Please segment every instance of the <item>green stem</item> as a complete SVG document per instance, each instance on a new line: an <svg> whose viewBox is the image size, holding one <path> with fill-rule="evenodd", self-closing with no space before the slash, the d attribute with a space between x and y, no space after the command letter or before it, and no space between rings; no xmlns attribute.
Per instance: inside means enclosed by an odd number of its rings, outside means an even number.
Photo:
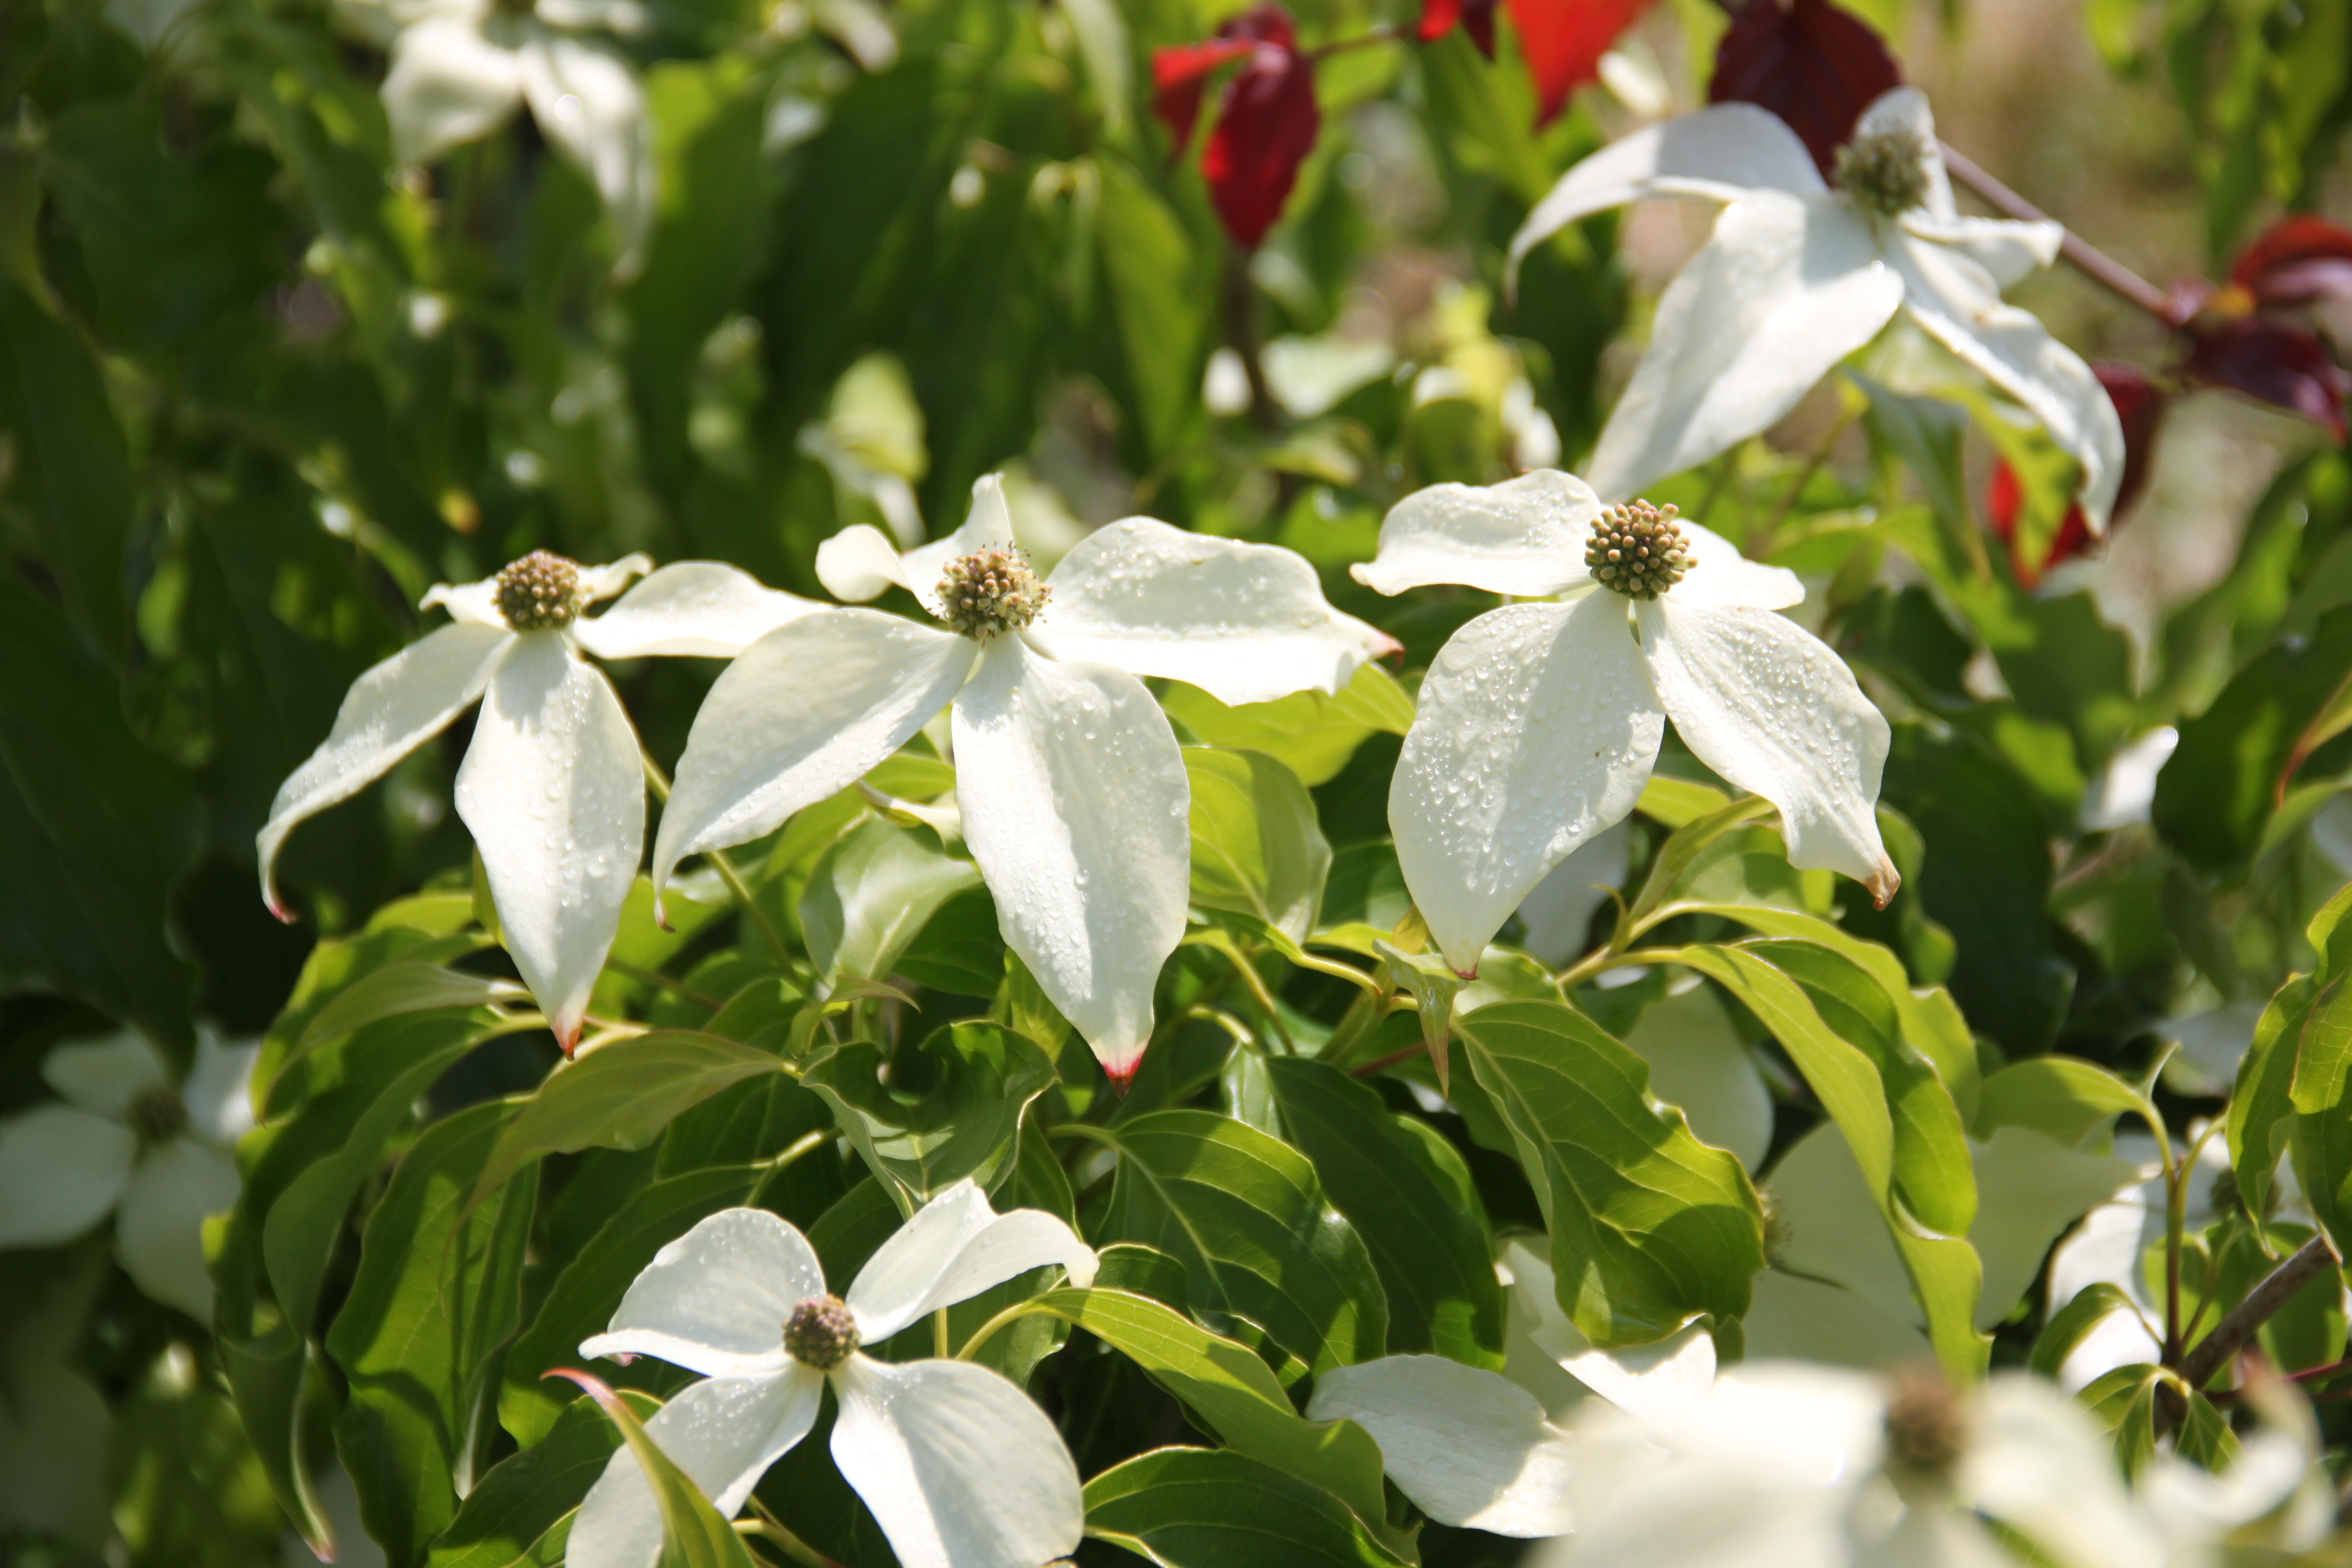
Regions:
<svg viewBox="0 0 2352 1568"><path fill-rule="evenodd" d="M1024 1317L1050 1312L1051 1309L1041 1307L1037 1300L1034 1299L1004 1309L984 1323L967 1340L961 1349L955 1353L954 1360L971 1361L991 1338L1002 1329ZM944 1359L946 1352L943 1346L940 1353Z"/></svg>
<svg viewBox="0 0 2352 1568"><path fill-rule="evenodd" d="M770 1183L781 1173L804 1155L828 1143L837 1135L832 1128L824 1128L806 1133L768 1162L765 1168L745 1200L745 1206L757 1207Z"/></svg>
<svg viewBox="0 0 2352 1568"><path fill-rule="evenodd" d="M760 1517L734 1521L733 1528L738 1534L761 1538L777 1546L787 1557L807 1568L842 1568L839 1563L817 1552L770 1516L762 1507Z"/></svg>
<svg viewBox="0 0 2352 1568"><path fill-rule="evenodd" d="M1237 974L1265 1012L1269 1025L1281 1042L1286 1054L1297 1054L1297 1047L1280 1016L1275 999L1248 956L1236 946L1226 946L1220 949L1226 953Z"/></svg>

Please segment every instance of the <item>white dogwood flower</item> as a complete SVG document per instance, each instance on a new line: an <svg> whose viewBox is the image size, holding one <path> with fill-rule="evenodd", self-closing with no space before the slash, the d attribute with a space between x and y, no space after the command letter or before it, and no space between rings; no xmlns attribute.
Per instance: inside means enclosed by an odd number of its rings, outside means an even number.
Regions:
<svg viewBox="0 0 2352 1568"><path fill-rule="evenodd" d="M2030 1545L2031 1560L2065 1568L2123 1568L2167 1562L2165 1533L2121 1480L2110 1445L2087 1415L2042 1379L2000 1373L1973 1390L1956 1391L1927 1372L1890 1380L1800 1363L1754 1362L1721 1375L1706 1402L1661 1421L1629 1417L1593 1402L1577 1426L1578 1458L1571 1491L1579 1532L1529 1559L1535 1568L1699 1568L1736 1563L1748 1568L1987 1568L2015 1561L1992 1525Z"/></svg>
<svg viewBox="0 0 2352 1568"><path fill-rule="evenodd" d="M728 1518L740 1509L763 1473L812 1430L828 1383L839 1408L829 1445L838 1468L873 1513L903 1568L1004 1568L1066 1556L1080 1540L1084 1510L1076 1467L1053 1424L1019 1387L993 1370L959 1360L880 1361L859 1352L933 1313L1032 1269L1057 1264L1080 1289L1095 1278L1096 1256L1060 1218L1028 1208L998 1215L968 1178L940 1194L878 1248L841 1298L830 1294L816 1254L798 1228L765 1211L738 1207L713 1215L663 1248L631 1285L607 1331L581 1345L583 1356L653 1356L703 1374L646 1423L647 1434ZM570 1568L650 1568L662 1551L661 1515L641 1468L625 1447L617 1450L583 1503L568 1541Z"/></svg>
<svg viewBox="0 0 2352 1568"><path fill-rule="evenodd" d="M130 1033L58 1046L42 1062L42 1077L65 1103L40 1105L0 1125L0 1248L48 1246L72 1240L114 1213L116 1256L144 1294L209 1322L213 1292L201 1246L203 1219L235 1205L241 1184L229 1149L255 1123L247 1087L259 1043L231 1044L201 1028L193 1070L179 1083L163 1057L143 1038Z"/></svg>
<svg viewBox="0 0 2352 1568"><path fill-rule="evenodd" d="M647 575L600 617L583 618L586 606L614 595L651 565L642 554L594 568L540 551L477 583L433 587L421 604L446 607L454 620L362 674L346 696L329 738L282 785L257 840L264 900L281 921L291 919L275 891L274 861L285 837L303 819L357 793L480 699L484 706L456 784L456 804L481 854L508 950L567 1054L572 1047L642 855L645 824L643 757L636 733L608 679L579 656L612 660L665 655L730 658L778 625L817 609L812 602L764 587L737 568L709 562L677 563Z"/></svg>
<svg viewBox="0 0 2352 1568"><path fill-rule="evenodd" d="M1382 594L1447 582L1547 602L1510 605L1471 620L1446 645L1426 676L1391 785L1389 816L1406 883L1447 961L1469 974L1489 939L1555 864L1631 811L1651 775L1667 716L1698 759L1736 786L1779 806L1791 865L1836 870L1864 882L1882 907L1900 882L1882 843L1874 809L1891 731L1834 652L1777 611L1804 598L1794 574L1746 561L1731 544L1701 527L1641 503L1603 510L1591 488L1572 475L1542 469L1491 488L1440 484L1407 497L1383 520L1377 558L1353 574Z"/></svg>
<svg viewBox="0 0 2352 1568"><path fill-rule="evenodd" d="M908 588L947 630L858 607L821 610L770 633L722 674L697 717L657 834L652 872L656 896L682 858L756 838L861 778L950 703L961 829L995 901L1003 937L1117 1080L1131 1076L1151 1032L1154 982L1184 931L1190 880L1187 776L1170 723L1138 676L1173 677L1234 705L1265 701L1307 688L1337 693L1366 658L1395 646L1380 631L1328 605L1309 563L1287 550L1193 534L1143 517L1110 524L1086 537L1042 583L1016 545L998 476L977 482L969 520L950 537L900 553L877 528L854 525L818 552L818 575L842 599L870 600L895 583Z"/></svg>
<svg viewBox="0 0 2352 1568"><path fill-rule="evenodd" d="M2111 402L2084 360L2051 337L2032 314L2001 302L2000 290L2054 259L2063 235L2060 225L1962 217L1957 211L1926 98L1913 88L1897 88L1873 103L1840 155L1836 189L1823 180L1801 139L1776 115L1748 103L1721 103L1633 132L1573 166L1530 214L1512 243L1512 263L1570 222L1645 197L1683 197L1723 204L1710 239L1682 268L1659 300L1650 346L1602 433L1586 475L1604 498L1629 500L1643 485L1701 463L1780 420L1829 369L1872 340L1898 310L2028 410L2082 467L2081 503L2095 532L2104 531L2123 474L2123 433Z"/></svg>
<svg viewBox="0 0 2352 1568"><path fill-rule="evenodd" d="M397 163L420 166L499 129L526 102L545 140L591 180L604 203L618 241L614 271L625 279L639 270L655 214L656 172L645 89L634 68L604 35L643 32L648 18L638 0L538 0L517 5L490 0L339 0L343 15L391 50L391 67L381 89Z"/></svg>

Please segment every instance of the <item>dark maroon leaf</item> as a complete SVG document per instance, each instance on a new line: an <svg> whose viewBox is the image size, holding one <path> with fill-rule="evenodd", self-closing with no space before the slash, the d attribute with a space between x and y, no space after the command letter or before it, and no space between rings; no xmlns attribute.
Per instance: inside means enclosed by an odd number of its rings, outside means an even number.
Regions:
<svg viewBox="0 0 2352 1568"><path fill-rule="evenodd" d="M1154 113L1171 130L1178 157L1189 144L1209 77L1223 65L1249 57L1258 43L1274 43L1286 48L1295 43L1295 22L1286 9L1276 4L1261 4L1225 21L1213 39L1153 51Z"/></svg>
<svg viewBox="0 0 2352 1568"><path fill-rule="evenodd" d="M1202 163L1213 205L1228 234L1244 248L1255 248L1278 216L1293 187L1298 168L1314 147L1320 126L1311 60L1284 43L1266 42L1256 45L1249 60L1227 85Z"/></svg>
<svg viewBox="0 0 2352 1568"><path fill-rule="evenodd" d="M2185 332L2192 347L2182 367L2189 378L2200 384L2229 389L2312 419L2326 427L2340 446L2347 437L2345 401L2352 393L2352 377L2336 363L2315 331L2298 323L2255 316L2231 319L2208 316L2189 324Z"/></svg>
<svg viewBox="0 0 2352 1568"><path fill-rule="evenodd" d="M1494 58L1495 16L1496 0L1425 0L1416 34L1422 42L1433 42L1452 29L1457 21L1480 52L1490 60Z"/></svg>
<svg viewBox="0 0 2352 1568"><path fill-rule="evenodd" d="M1901 69L1877 33L1864 20L1822 0L1746 0L1720 41L1709 92L1710 102L1745 101L1765 108L1788 123L1807 147L1825 178L1833 173L1836 148L1847 140L1864 110L1880 95L1902 83Z"/></svg>
<svg viewBox="0 0 2352 1568"><path fill-rule="evenodd" d="M2352 230L2310 215L2292 215L2273 225L2241 255L2231 271L2231 282L2261 307L2301 306L2337 298L2352 298Z"/></svg>
<svg viewBox="0 0 2352 1568"><path fill-rule="evenodd" d="M1536 87L1538 103L1538 125L1547 124L1559 113L1570 93L1578 87L1597 78L1599 60L1632 20L1644 8L1648 0L1508 0L1509 10ZM1491 10L1489 6L1487 47L1491 54ZM1465 5L1465 27L1472 25Z"/></svg>

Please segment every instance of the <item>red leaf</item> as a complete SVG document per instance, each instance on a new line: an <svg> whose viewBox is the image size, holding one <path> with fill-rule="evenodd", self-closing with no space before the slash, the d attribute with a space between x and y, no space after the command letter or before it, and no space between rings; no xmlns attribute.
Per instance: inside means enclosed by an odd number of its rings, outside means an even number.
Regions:
<svg viewBox="0 0 2352 1568"><path fill-rule="evenodd" d="M2203 320L2190 324L2186 332L2193 345L2182 369L2195 383L2235 391L2311 419L2327 427L2339 446L2347 439L2346 398L2352 394L2352 376L2336 365L2315 333L2298 324L2258 316L2231 320Z"/></svg>
<svg viewBox="0 0 2352 1568"><path fill-rule="evenodd" d="M2122 426L2125 440L2125 463L2112 515L2119 520L2143 487L2153 456L2166 394L2137 366L2114 362L2094 362L2092 368L2108 394ZM2021 585L2032 589L2049 568L2088 551L2094 542L2084 510L2078 503L2069 507L2043 559L2036 563L2012 555L2012 567ZM2023 500L2021 486L2008 463L1998 462L1991 475L1984 500L1992 531L2004 542L2012 543Z"/></svg>
<svg viewBox="0 0 2352 1568"><path fill-rule="evenodd" d="M1154 50L1152 64L1155 95L1154 112L1171 130L1178 157L1190 142L1209 76L1224 64L1251 56L1259 42L1274 43L1286 48L1295 44L1295 21L1282 5L1268 3L1255 6L1227 20L1210 41Z"/></svg>
<svg viewBox="0 0 2352 1568"><path fill-rule="evenodd" d="M1244 248L1255 248L1281 213L1300 166L1314 147L1320 126L1311 60L1282 43L1258 44L1247 64L1228 83L1201 164L1216 210L1230 237Z"/></svg>
<svg viewBox="0 0 2352 1568"><path fill-rule="evenodd" d="M1745 101L1768 109L1795 130L1826 178L1833 173L1836 148L1847 140L1864 110L1880 95L1902 83L1902 71L1881 37L1866 22L1824 0L1746 0L1720 42L1709 89L1710 102Z"/></svg>
<svg viewBox="0 0 2352 1568"><path fill-rule="evenodd" d="M1547 124L1559 113L1570 93L1579 86L1597 79L1599 60L1648 0L1507 0L1539 100L1537 125ZM1491 14L1486 47L1491 56ZM1465 27L1474 26L1465 15Z"/></svg>
<svg viewBox="0 0 2352 1568"><path fill-rule="evenodd" d="M2231 271L2231 282L2248 292L2257 305L2268 307L2309 305L2327 299L2352 297L2352 230L2309 215L2292 215L2273 225L2241 255Z"/></svg>
<svg viewBox="0 0 2352 1568"><path fill-rule="evenodd" d="M1451 30L1457 20L1478 50L1489 60L1493 59L1496 0L1425 0L1416 35L1423 43L1433 41Z"/></svg>

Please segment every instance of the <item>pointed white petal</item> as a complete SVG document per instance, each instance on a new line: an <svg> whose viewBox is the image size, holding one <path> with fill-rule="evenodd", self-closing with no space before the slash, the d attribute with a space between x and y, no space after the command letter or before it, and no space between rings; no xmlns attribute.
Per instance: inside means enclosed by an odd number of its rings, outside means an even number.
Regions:
<svg viewBox="0 0 2352 1568"><path fill-rule="evenodd" d="M1681 1412L1705 1400L1716 1381L1717 1361L1712 1338L1696 1322L1651 1345L1614 1351L1596 1349L1569 1320L1557 1302L1555 1275L1548 1257L1522 1238L1514 1237L1502 1250L1501 1264L1511 1279L1512 1308L1534 1347L1583 1386L1630 1414L1646 1420L1668 1422Z"/></svg>
<svg viewBox="0 0 2352 1568"><path fill-rule="evenodd" d="M791 621L755 642L722 673L697 714L656 837L652 876L657 895L680 858L761 837L805 806L846 788L907 742L964 683L977 653L971 641L896 616L862 609L822 609Z"/></svg>
<svg viewBox="0 0 2352 1568"><path fill-rule="evenodd" d="M845 602L864 602L878 596L893 585L909 585L898 548L883 531L870 524L857 523L844 529L819 545L815 563L817 576L827 591Z"/></svg>
<svg viewBox="0 0 2352 1568"><path fill-rule="evenodd" d="M1969 1143L1978 1193L1978 1214L1968 1237L1982 1260L1983 1279L1977 1316L1978 1328L1989 1331L2002 1321L2031 1285L2058 1237L2091 1208L2105 1202L2119 1185L2136 1176L2136 1169L2125 1159L2077 1152L2033 1130L2004 1125L1985 1143Z"/></svg>
<svg viewBox="0 0 2352 1568"><path fill-rule="evenodd" d="M1574 474L1541 468L1488 488L1450 483L1418 489L1393 507L1382 521L1376 559L1350 569L1356 579L1387 595L1433 584L1459 584L1523 597L1547 597L1591 582L1583 556L1601 506L1591 488Z"/></svg>
<svg viewBox="0 0 2352 1568"><path fill-rule="evenodd" d="M583 599L587 605L600 603L621 594L635 580L654 571L652 558L642 552L633 552L615 562L601 565L582 564L578 569Z"/></svg>
<svg viewBox="0 0 2352 1568"><path fill-rule="evenodd" d="M788 1363L782 1342L782 1329L796 1304L827 1293L822 1266L801 1231L763 1210L738 1207L713 1214L663 1247L632 1282L605 1332L581 1344L583 1356L649 1355L712 1376L749 1376L774 1372Z"/></svg>
<svg viewBox="0 0 2352 1568"><path fill-rule="evenodd" d="M169 1087L171 1076L164 1060L144 1038L127 1030L101 1038L67 1043L52 1049L40 1065L42 1079L69 1103L91 1115L115 1121L124 1121L133 1102L147 1091Z"/></svg>
<svg viewBox="0 0 2352 1568"><path fill-rule="evenodd" d="M630 37L644 32L651 21L641 0L537 0L532 8L538 18L553 27L574 32L606 31Z"/></svg>
<svg viewBox="0 0 2352 1568"><path fill-rule="evenodd" d="M136 1140L125 1128L68 1105L42 1105L0 1125L0 1249L55 1245L83 1234L113 1208L130 1175L137 1151Z"/></svg>
<svg viewBox="0 0 2352 1568"><path fill-rule="evenodd" d="M1498 1374L1426 1354L1389 1357L1331 1370L1318 1377L1306 1414L1314 1422L1350 1418L1368 1430L1381 1447L1386 1471L1408 1498L1438 1522L1523 1538L1556 1537L1574 1528L1567 1494L1574 1460L1573 1438L1548 1422L1536 1398Z"/></svg>
<svg viewBox="0 0 2352 1568"><path fill-rule="evenodd" d="M1004 499L1001 475L991 473L974 482L971 505L964 523L950 536L905 552L900 562L901 578L926 609L935 616L942 616L944 606L935 592L950 561L986 548L1015 548L1018 542L1008 505Z"/></svg>
<svg viewBox="0 0 2352 1568"><path fill-rule="evenodd" d="M573 623L571 633L576 644L603 660L658 656L732 658L776 626L823 607L816 603L766 587L740 569L717 563L683 561L663 568L638 584L604 616Z"/></svg>
<svg viewBox="0 0 2352 1568"><path fill-rule="evenodd" d="M121 1197L116 1221L115 1252L142 1293L209 1322L214 1293L204 1258L202 1233L205 1218L235 1205L241 1187L236 1170L227 1152L182 1137L151 1150L139 1160Z"/></svg>
<svg viewBox="0 0 2352 1568"><path fill-rule="evenodd" d="M519 64L514 52L485 38L477 19L462 16L435 14L404 28L393 45L390 68L381 89L397 163L411 167L434 163L451 149L488 134L511 115L522 97Z"/></svg>
<svg viewBox="0 0 2352 1568"><path fill-rule="evenodd" d="M970 1363L935 1359L894 1365L855 1354L832 1374L840 1409L830 1444L836 1465L878 1522L902 1568L975 1568L1044 1563L1074 1552L1083 1530L1083 1503L1076 1468L1055 1426L1018 1387L997 1373Z"/></svg>
<svg viewBox="0 0 2352 1568"><path fill-rule="evenodd" d="M1806 594L1801 581L1792 571L1748 560L1735 545L1699 524L1684 518L1679 521L1693 566L1665 595L1678 604L1696 606L1717 606L1778 610L1801 604Z"/></svg>
<svg viewBox="0 0 2352 1568"><path fill-rule="evenodd" d="M418 609L445 608L455 622L507 630L506 622L497 607L498 580L496 576L464 584L436 584L420 598Z"/></svg>
<svg viewBox="0 0 2352 1568"><path fill-rule="evenodd" d="M1601 437L1586 477L1604 501L1629 500L1646 484L1701 464L1780 419L1835 363L1875 337L1905 297L1901 280L1881 262L1870 226L1837 199L1808 200L1761 190L1724 209L1707 243L1681 269L1661 298L1648 349Z"/></svg>
<svg viewBox="0 0 2352 1568"><path fill-rule="evenodd" d="M211 1029L200 1026L194 1065L182 1089L190 1121L190 1135L221 1149L231 1146L256 1124L249 1082L262 1046L258 1040L234 1042L221 1040Z"/></svg>
<svg viewBox="0 0 2352 1568"><path fill-rule="evenodd" d="M794 1363L782 1372L766 1375L715 1378L684 1388L646 1424L647 1434L666 1456L692 1479L725 1518L735 1515L766 1469L806 1436L819 1415L824 1375ZM662 1524L658 1506L634 1455L625 1447L616 1449L583 1501L572 1524L564 1560L568 1568L651 1568L662 1552Z"/></svg>
<svg viewBox="0 0 2352 1568"><path fill-rule="evenodd" d="M2064 227L2053 220L2028 222L1966 216L1935 217L1922 212L1904 215L1900 226L1916 237L1958 250L1983 267L2003 290L2034 272L2053 264L2064 238Z"/></svg>
<svg viewBox="0 0 2352 1568"><path fill-rule="evenodd" d="M611 46L535 27L519 52L520 83L538 127L555 148L593 181L604 201L617 240L616 275L627 279L639 270L655 216L656 175L651 124L642 88L633 69Z"/></svg>
<svg viewBox="0 0 2352 1568"><path fill-rule="evenodd" d="M1155 982L1183 933L1190 886L1189 782L1168 719L1138 679L1107 666L1066 663L1041 657L1013 636L990 642L971 683L954 702L953 747L965 837L994 897L1003 935L1115 1079L1131 1073L1150 1035Z"/></svg>
<svg viewBox="0 0 2352 1568"><path fill-rule="evenodd" d="M1039 1210L1022 1209L997 1215L978 1185L968 1177L936 1196L886 1241L860 1271L845 1296L866 1343L877 1343L938 1309L957 1303L1007 1279L1047 1265L1062 1265L1074 1286L1083 1288L1092 1283L1097 1264L1095 1255L1060 1218Z"/></svg>
<svg viewBox="0 0 2352 1568"><path fill-rule="evenodd" d="M440 628L362 675L346 695L328 739L280 787L257 839L263 894L271 910L285 918L274 889L274 860L285 837L301 820L352 795L386 772L412 749L445 727L480 695L515 639L502 627L459 624Z"/></svg>
<svg viewBox="0 0 2352 1568"><path fill-rule="evenodd" d="M1570 222L1646 196L1685 195L1731 203L1753 188L1777 189L1799 195L1822 195L1827 188L1802 142L1780 118L1755 105L1727 102L1638 130L1574 165L1530 213L1511 242L1507 265L1513 272L1527 253Z"/></svg>
<svg viewBox="0 0 2352 1568"><path fill-rule="evenodd" d="M1231 706L1266 701L1303 689L1339 692L1367 659L1397 645L1376 628L1328 605L1312 565L1290 550L1192 533L1146 517L1105 525L1081 541L1066 555L1049 580L1053 598L1027 637L1032 645L1060 659L1106 664L1139 676L1164 676L1199 686Z"/></svg>
<svg viewBox="0 0 2352 1568"><path fill-rule="evenodd" d="M642 855L645 829L643 763L638 741L604 675L575 658L559 635L538 633L523 636L491 683L455 786L456 806L480 850L509 952L567 1053L576 1041L589 996L617 929L620 912Z"/></svg>
<svg viewBox="0 0 2352 1568"><path fill-rule="evenodd" d="M2026 407L2083 469L2080 502L2093 533L2104 533L2120 485L2125 458L2123 432L2112 401L2085 362L2049 334L2033 315L2001 301L1992 275L1965 253L1895 232L1887 236L1886 259L1903 278L1906 308L1922 329Z"/></svg>
<svg viewBox="0 0 2352 1568"><path fill-rule="evenodd" d="M1391 787L1390 821L1405 881L1442 951L1458 972L1473 971L1488 940L1547 872L1581 843L1630 811L1650 773L1664 729L1663 715L1627 622L1623 597L1601 590L1572 603L1513 605L1473 619L1447 643L1425 679Z"/></svg>
<svg viewBox="0 0 2352 1568"><path fill-rule="evenodd" d="M1848 668L1830 648L1786 617L1762 610L1685 607L1671 596L1639 609L1643 647L1660 697L1681 738L1702 762L1737 787L1764 796L1780 809L1790 864L1801 868L1828 868L1864 883L1883 908L1900 882L1880 837L1874 809L1891 736L1885 719L1861 691Z"/></svg>
<svg viewBox="0 0 2352 1568"><path fill-rule="evenodd" d="M1971 1410L1974 1430L1960 1465L1958 1489L1966 1502L2025 1533L2042 1552L2067 1568L2124 1568L2165 1561L2164 1542L2156 1522L2127 1492L2115 1462L2113 1447L2084 1410L2041 1378L2011 1372L1988 1379Z"/></svg>
<svg viewBox="0 0 2352 1568"><path fill-rule="evenodd" d="M1623 1042L1650 1065L1650 1092L1684 1110L1692 1131L1705 1142L1733 1152L1750 1172L1757 1170L1769 1151L1775 1123L1770 1094L1750 1054L1711 992L1696 985L1649 1005Z"/></svg>
<svg viewBox="0 0 2352 1568"><path fill-rule="evenodd" d="M1938 144L1932 112L1926 95L1916 88L1905 86L1891 89L1874 100L1856 121L1853 138L1906 132L1916 138L1924 152L1927 190L1924 210L1932 218L1950 218L1958 213Z"/></svg>

